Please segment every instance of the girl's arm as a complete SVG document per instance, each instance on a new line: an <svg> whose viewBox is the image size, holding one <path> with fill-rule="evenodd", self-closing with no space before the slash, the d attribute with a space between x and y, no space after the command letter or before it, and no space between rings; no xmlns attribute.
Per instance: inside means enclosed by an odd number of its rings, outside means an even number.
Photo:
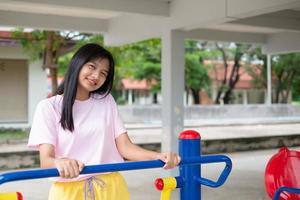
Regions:
<svg viewBox="0 0 300 200"><path fill-rule="evenodd" d="M159 153L157 152L144 149L132 143L127 133L123 133L116 138L116 142L119 153L126 159L134 161L148 160L152 160L159 159L165 162L166 163L164 167L166 169L170 169L178 165L180 161L180 156L179 156L175 153L171 152L165 153Z"/></svg>
<svg viewBox="0 0 300 200"><path fill-rule="evenodd" d="M77 177L80 173L81 170L83 169L84 165L83 163L77 160L65 158L58 158L60 159L55 158L55 150L53 145L49 144L42 144L39 146L40 156L40 162L41 168L47 168L56 167L58 170L61 177L66 178L73 178Z"/></svg>

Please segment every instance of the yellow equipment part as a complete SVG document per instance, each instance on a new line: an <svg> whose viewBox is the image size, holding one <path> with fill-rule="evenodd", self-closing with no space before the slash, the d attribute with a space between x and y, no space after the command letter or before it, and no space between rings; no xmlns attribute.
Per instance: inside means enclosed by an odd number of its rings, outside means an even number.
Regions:
<svg viewBox="0 0 300 200"><path fill-rule="evenodd" d="M0 193L0 200L23 200L23 197L21 193L17 192L10 192L8 193Z"/></svg>
<svg viewBox="0 0 300 200"><path fill-rule="evenodd" d="M176 188L177 186L177 182L175 178L173 177L168 177L166 178L162 178L164 187L163 187L161 195L160 200L170 200L171 198L171 194L172 190Z"/></svg>

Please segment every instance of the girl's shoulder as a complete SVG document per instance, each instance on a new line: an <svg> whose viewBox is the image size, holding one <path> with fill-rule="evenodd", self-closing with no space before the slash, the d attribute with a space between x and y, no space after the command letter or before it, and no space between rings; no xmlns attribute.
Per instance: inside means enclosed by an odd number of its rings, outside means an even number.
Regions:
<svg viewBox="0 0 300 200"><path fill-rule="evenodd" d="M40 101L38 104L38 107L46 108L55 109L60 106L61 106L62 102L62 95L54 95L56 96L49 97Z"/></svg>
<svg viewBox="0 0 300 200"><path fill-rule="evenodd" d="M42 103L48 104L47 103L49 104L58 103L62 101L63 100L63 96L61 95L56 95L49 97L45 99L41 100L41 104Z"/></svg>

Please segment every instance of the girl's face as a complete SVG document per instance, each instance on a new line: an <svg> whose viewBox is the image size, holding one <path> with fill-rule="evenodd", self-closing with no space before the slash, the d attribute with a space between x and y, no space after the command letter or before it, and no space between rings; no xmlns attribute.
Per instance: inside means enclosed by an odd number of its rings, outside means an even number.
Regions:
<svg viewBox="0 0 300 200"><path fill-rule="evenodd" d="M103 85L105 81L109 71L109 60L104 58L100 59L99 59L92 61L90 61L83 65L79 73L78 80L78 89L77 87L78 92L82 93L82 92L86 93L86 91L89 95L89 93L98 89Z"/></svg>

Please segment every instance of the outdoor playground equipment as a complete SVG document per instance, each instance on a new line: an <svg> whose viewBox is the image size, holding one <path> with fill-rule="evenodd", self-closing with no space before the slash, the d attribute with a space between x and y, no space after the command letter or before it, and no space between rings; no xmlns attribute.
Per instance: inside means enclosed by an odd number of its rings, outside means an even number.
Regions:
<svg viewBox="0 0 300 200"><path fill-rule="evenodd" d="M285 147L279 149L279 152L272 157L269 161L266 168L265 173L265 184L266 190L269 196L275 200L300 200L300 152L296 151L292 151Z"/></svg>
<svg viewBox="0 0 300 200"><path fill-rule="evenodd" d="M177 177L172 177L156 180L156 187L162 191L161 200L169 200L171 195L170 193L173 188L180 188L180 200L201 200L201 185L205 185L211 187L218 187L224 184L232 169L232 162L227 156L221 155L215 155L201 156L201 148L200 135L197 131L188 130L181 133L179 137L179 154L182 159L179 165L179 169L180 175ZM151 160L153 161L129 162L88 166L85 166L81 173L82 174L101 173L106 172L120 171L155 168L159 168L164 166L164 162L157 160ZM0 185L7 182L21 180L43 178L60 176L56 168L52 168L50 169L40 169L21 171L11 172L0 174ZM218 163L221 162L225 163L225 166L217 181L214 181L201 177L201 164L214 163ZM16 195L8 198L5 194L0 194L0 200L22 200L22 197L16 197Z"/></svg>

